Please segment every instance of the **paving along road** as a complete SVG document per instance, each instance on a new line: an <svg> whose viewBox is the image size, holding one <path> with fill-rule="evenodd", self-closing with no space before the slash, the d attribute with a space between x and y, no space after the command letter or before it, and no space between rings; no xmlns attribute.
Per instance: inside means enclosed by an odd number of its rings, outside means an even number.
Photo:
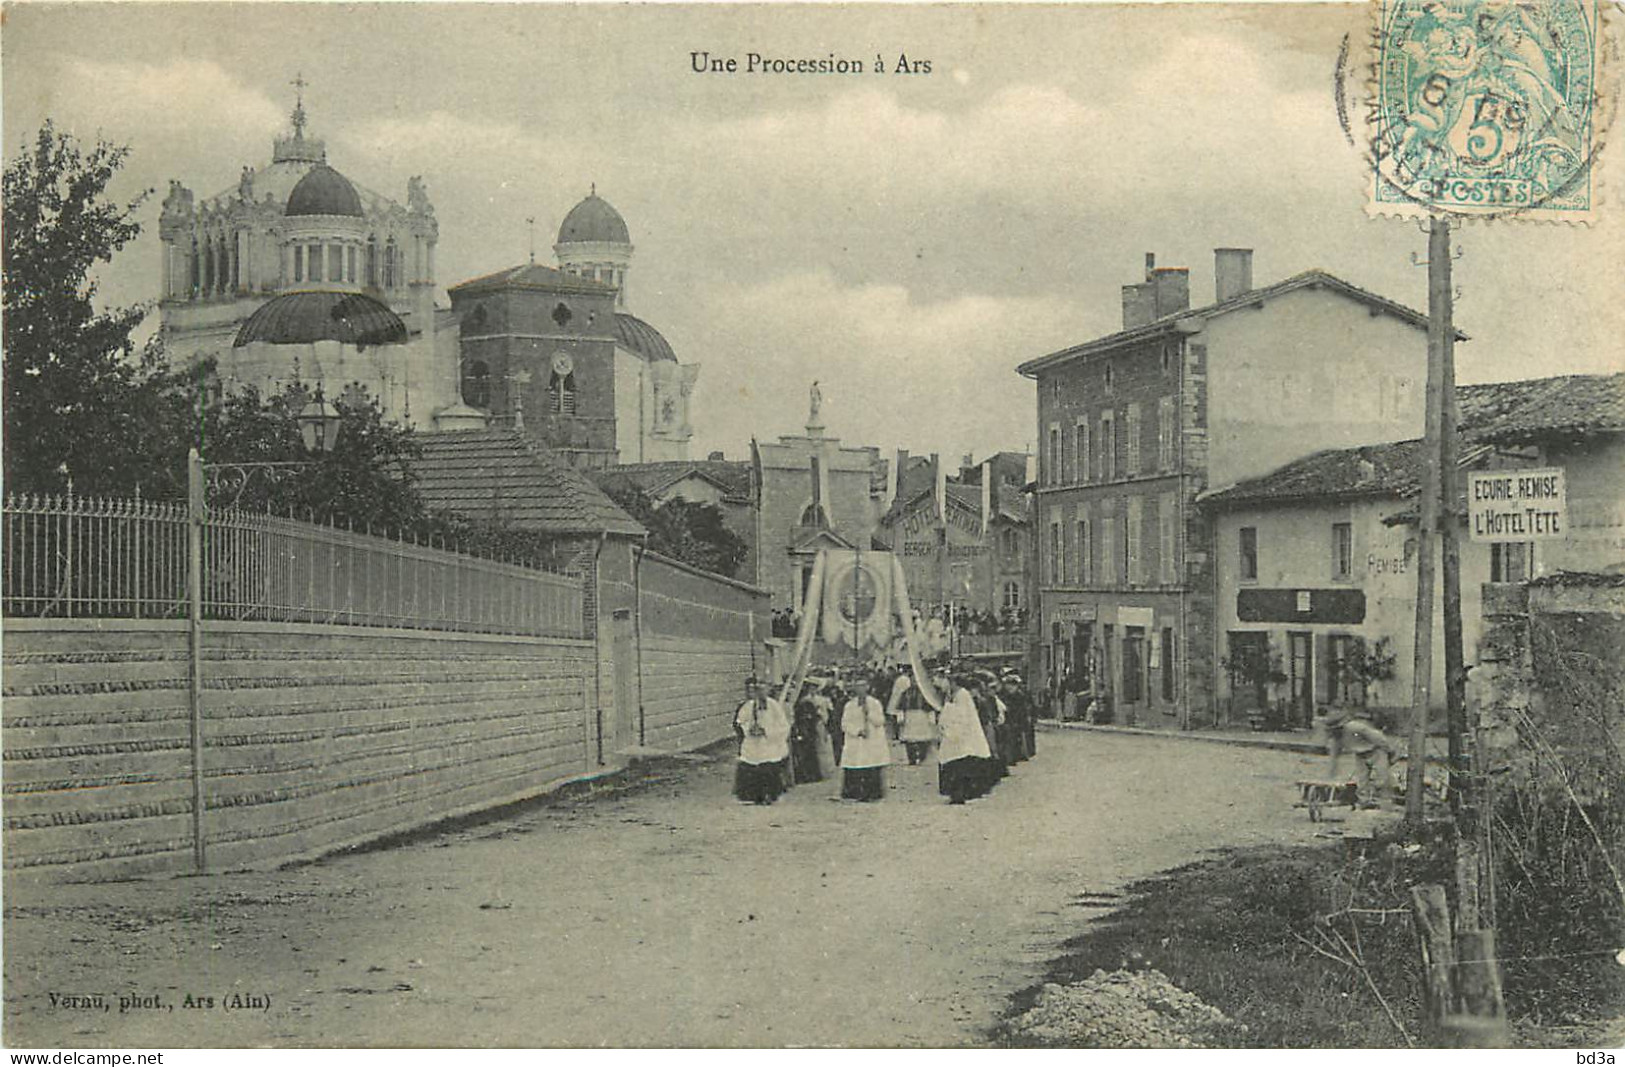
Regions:
<svg viewBox="0 0 1625 1067"><path fill-rule="evenodd" d="M1224 847L1312 841L1315 827L1292 807L1292 782L1321 768L1317 757L1188 741L1067 731L1039 733L1039 753L983 800L953 808L935 794L935 766L892 766L888 799L875 805L833 801L838 782L798 786L773 807L744 806L731 799L731 759L685 765L647 789L549 804L391 848L282 871L42 888L8 880L5 899L5 1043L12 1047L361 1046L979 1046L1012 992L1038 979L1045 961L1099 909L1097 895ZM106 1009L65 1006L64 995L101 993ZM158 1003L122 1012L120 996Z"/></svg>

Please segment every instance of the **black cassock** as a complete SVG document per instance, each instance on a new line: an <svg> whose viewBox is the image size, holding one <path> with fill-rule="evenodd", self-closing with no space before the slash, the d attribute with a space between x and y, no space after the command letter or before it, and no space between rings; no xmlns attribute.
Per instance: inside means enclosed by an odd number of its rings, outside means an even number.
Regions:
<svg viewBox="0 0 1625 1067"><path fill-rule="evenodd" d="M818 732L823 729L823 723L817 707L809 698L796 702L794 720L790 740L795 784L801 784L822 781L818 753Z"/></svg>

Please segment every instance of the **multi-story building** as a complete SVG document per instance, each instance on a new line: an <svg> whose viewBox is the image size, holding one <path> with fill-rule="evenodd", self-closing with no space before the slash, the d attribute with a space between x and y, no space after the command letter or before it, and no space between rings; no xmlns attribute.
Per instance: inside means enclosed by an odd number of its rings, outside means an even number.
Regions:
<svg viewBox="0 0 1625 1067"><path fill-rule="evenodd" d="M1394 708L1410 705L1415 624L1416 497L1423 463L1423 441L1409 441L1316 452L1256 478L1204 495L1200 506L1214 518L1217 565L1217 622L1223 649L1213 682L1222 713L1234 721L1255 717L1309 725L1316 707L1342 704ZM1481 592L1486 583L1515 583L1561 571L1625 572L1625 375L1564 377L1463 387L1457 391L1464 441L1463 470L1562 468L1568 493L1560 538L1479 544L1469 536L1470 500L1464 499L1457 519L1464 651L1471 663L1482 627ZM1444 655L1434 655L1429 699L1438 707L1445 701ZM1436 602L1434 648L1444 648L1442 596Z"/></svg>
<svg viewBox="0 0 1625 1067"><path fill-rule="evenodd" d="M1198 493L1266 472L1285 461L1327 447L1419 437L1423 423L1426 316L1316 269L1268 286L1254 287L1250 249L1218 249L1214 302L1191 309L1186 268L1158 268L1148 254L1144 280L1122 288L1123 330L1024 362L1017 370L1037 382L1039 473L1034 516L1038 547L1037 609L1042 643L1037 684L1090 690L1120 720L1152 726L1211 721L1217 710L1213 667L1222 653L1215 621L1216 578L1212 524L1193 504Z"/></svg>
<svg viewBox="0 0 1625 1067"><path fill-rule="evenodd" d="M1001 452L976 465L968 455L956 476L937 478L939 459L935 454L923 462L912 461L906 452L899 452L897 463L900 472L895 500L882 518L875 538L899 556L912 603L925 610L949 603L957 610L1004 617L1027 608L1030 531L1029 503L1024 492L1027 455Z"/></svg>

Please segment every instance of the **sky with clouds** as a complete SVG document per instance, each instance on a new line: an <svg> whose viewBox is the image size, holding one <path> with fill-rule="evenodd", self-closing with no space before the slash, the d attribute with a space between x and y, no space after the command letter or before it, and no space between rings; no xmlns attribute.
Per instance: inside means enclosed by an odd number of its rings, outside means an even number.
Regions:
<svg viewBox="0 0 1625 1067"><path fill-rule="evenodd" d="M46 117L83 138L106 137L133 150L117 191L126 195L179 178L202 197L234 187L242 166L268 164L272 137L287 127L295 74L303 73L311 133L326 140L330 163L359 183L404 201L407 176L423 175L441 225L438 265L441 287L525 261L532 215L539 260L548 262L559 219L593 184L627 219L635 245L628 304L703 370L695 400L696 455L800 430L810 381L820 379L828 428L850 442L957 455L1027 447L1034 437L1033 385L1013 372L1019 362L1118 328L1120 285L1138 280L1144 253L1191 269L1193 303L1211 300L1213 247L1253 247L1259 285L1317 266L1413 306L1425 307L1424 236L1413 223L1368 219L1362 210L1360 129L1352 144L1337 120L1338 53L1346 35L1354 52L1345 88L1357 104L1370 10L1357 5L945 6L119 4L7 4L3 48L4 141L10 159ZM1616 209L1596 228L1481 223L1459 229L1457 323L1474 338L1457 352L1463 382L1620 369L1625 303L1616 299L1625 217ZM156 297L158 194L141 212L149 230L103 273L104 297L120 304ZM862 60L864 75L697 74L690 66L693 51L719 56ZM1625 196L1622 153L1609 147L1598 169L1607 196ZM930 73L895 74L899 56L930 61Z"/></svg>

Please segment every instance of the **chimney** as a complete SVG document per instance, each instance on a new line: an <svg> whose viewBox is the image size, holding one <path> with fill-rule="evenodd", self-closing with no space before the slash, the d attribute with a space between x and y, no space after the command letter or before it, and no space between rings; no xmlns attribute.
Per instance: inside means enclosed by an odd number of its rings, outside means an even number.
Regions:
<svg viewBox="0 0 1625 1067"><path fill-rule="evenodd" d="M1253 250L1243 248L1218 248L1214 250L1215 260L1215 296L1217 302L1223 302L1253 289L1252 260Z"/></svg>
<svg viewBox="0 0 1625 1067"><path fill-rule="evenodd" d="M1190 306L1189 277L1189 268L1155 268L1152 283L1156 318L1188 310Z"/></svg>
<svg viewBox="0 0 1625 1067"><path fill-rule="evenodd" d="M972 473L976 470L973 454L969 453L965 453L962 457L959 476L961 481L966 484L971 484Z"/></svg>
<svg viewBox="0 0 1625 1067"><path fill-rule="evenodd" d="M1155 303L1154 282L1148 281L1144 283L1122 286L1122 295L1123 329L1128 330L1145 325L1155 318Z"/></svg>
<svg viewBox="0 0 1625 1067"><path fill-rule="evenodd" d="M1155 270L1155 255L1152 251L1145 253L1145 281L1151 281Z"/></svg>

